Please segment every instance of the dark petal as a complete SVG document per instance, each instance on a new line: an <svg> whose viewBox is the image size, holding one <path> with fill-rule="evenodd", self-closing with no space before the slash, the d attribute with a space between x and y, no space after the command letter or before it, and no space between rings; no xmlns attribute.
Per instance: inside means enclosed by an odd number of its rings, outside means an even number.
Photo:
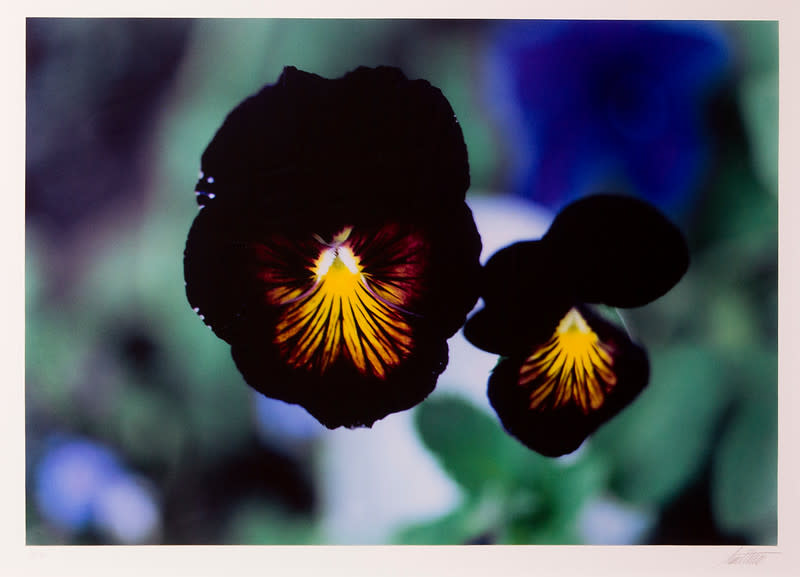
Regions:
<svg viewBox="0 0 800 577"><path fill-rule="evenodd" d="M481 295L487 305L498 305L512 301L524 307L528 302L537 307L542 301L563 300L572 301L571 288L568 282L569 278L564 269L571 264L563 261L558 254L553 252L550 246L540 241L522 241L503 248L490 257L485 266L481 283Z"/></svg>
<svg viewBox="0 0 800 577"><path fill-rule="evenodd" d="M364 375L355 369L343 364L337 365L321 376L290 368L269 341L249 341L236 344L232 347L232 354L238 368L250 386L269 397L301 405L322 424L331 429L339 427L369 427L376 421L392 413L409 409L422 401L433 391L438 377L444 370L448 361L447 341L438 337L429 338L418 333L416 351L385 379Z"/></svg>
<svg viewBox="0 0 800 577"><path fill-rule="evenodd" d="M187 298L217 335L231 343L234 358L246 381L266 395L302 405L329 427L367 425L389 413L411 407L428 395L448 361L446 339L459 329L478 297L480 238L464 198L469 181L466 147L453 111L440 91L423 80L409 80L396 68L359 69L332 81L288 66L276 84L267 86L232 110L203 155L197 199L203 207L190 232L184 259Z"/></svg>
<svg viewBox="0 0 800 577"><path fill-rule="evenodd" d="M242 231L247 227L237 219L238 213L224 210L202 209L195 219L189 232L184 253L184 274L187 299L194 310L207 325L212 328L217 336L229 342L233 341L242 331L241 321L247 318L247 312L257 300L248 271L246 250L247 236Z"/></svg>
<svg viewBox="0 0 800 577"><path fill-rule="evenodd" d="M631 403L647 384L649 377L649 364L645 350L633 343L623 331L593 313L586 306L571 308L559 327L572 335L573 341L565 340L564 333L554 326L552 338L531 345L526 353L501 359L489 379L488 396L505 429L529 448L547 456L559 456L575 451L589 435Z"/></svg>
<svg viewBox="0 0 800 577"><path fill-rule="evenodd" d="M314 228L309 227L302 214L271 214L256 210L245 211L237 204L222 200L215 205L201 209L190 230L184 255L186 291L189 302L220 337L230 342L239 338L247 338L253 331L243 327L264 322L260 309L264 309L268 261L281 270L282 278L272 275L272 282L304 286L323 246L346 227L354 229L350 242L378 287L383 277L393 285L414 293L413 311L420 323L428 324L444 338L450 337L463 325L467 314L478 300L478 280L481 270L479 259L481 240L469 209L463 202L445 214L427 213L412 221L396 219L377 222L339 221L331 220ZM404 281L396 276L421 258L424 253L424 263L411 281ZM248 320L248 315L256 315L258 321Z"/></svg>
<svg viewBox="0 0 800 577"><path fill-rule="evenodd" d="M566 276L561 270L561 264L550 251L549 247L539 241L524 241L505 247L493 255L486 263L481 280L481 295L486 306L470 318L464 328L464 335L472 344L486 351L504 355L514 354L525 350L528 344L548 337L553 328L575 301L571 286L565 282Z"/></svg>
<svg viewBox="0 0 800 577"><path fill-rule="evenodd" d="M236 362L248 383L269 396L302 404L329 427L367 425L391 412L412 407L429 393L447 363L446 339L459 329L477 299L480 240L469 210L462 202L461 209L417 222L355 223L328 223L324 228L308 229L302 219L283 218L257 211L242 211L237 203L224 199L201 210L190 232L184 259L188 301L217 335L232 344Z"/></svg>
<svg viewBox="0 0 800 577"><path fill-rule="evenodd" d="M210 191L218 199L222 193L244 201L261 203L273 210L301 210L322 215L339 212L383 210L387 204L407 214L464 200L469 183L469 168L463 135L450 105L440 91L423 80L408 80L398 68L360 68L338 79L328 79L287 67L277 82L249 98L230 113L203 155L198 200L207 205Z"/></svg>
<svg viewBox="0 0 800 577"><path fill-rule="evenodd" d="M581 302L601 303L615 307L637 307L648 303L667 293L683 276L689 265L688 247L681 231L655 208L640 200L626 196L603 194L583 198L569 205L557 215L550 228L542 240L556 254L566 275L565 279L572 287Z"/></svg>
<svg viewBox="0 0 800 577"><path fill-rule="evenodd" d="M479 259L482 246L481 239L469 207L465 203L461 203L441 216L429 211L426 214L425 229L429 231L432 246L430 276L428 280L430 289L430 301L438 304L430 308L427 314L431 325L436 326L447 339L454 334L464 325L467 315L474 307L479 297L479 286L482 270Z"/></svg>
<svg viewBox="0 0 800 577"><path fill-rule="evenodd" d="M249 338L264 322L264 287L258 276L258 264L254 246L266 239L284 238L288 231L304 230L302 214L272 215L256 210L247 210L227 198L221 198L211 207L201 208L190 229L184 253L184 276L188 301L196 313L221 338L229 342ZM292 265L296 275L305 274L306 260L293 260ZM295 258L300 259L302 255L295 250Z"/></svg>
<svg viewBox="0 0 800 577"><path fill-rule="evenodd" d="M513 307L488 306L475 312L468 320L463 329L464 337L473 345L485 351L504 356L520 354L528 349L530 342L536 342L548 338L552 332L552 328L570 307L569 305L559 306L543 305L533 314L520 315Z"/></svg>

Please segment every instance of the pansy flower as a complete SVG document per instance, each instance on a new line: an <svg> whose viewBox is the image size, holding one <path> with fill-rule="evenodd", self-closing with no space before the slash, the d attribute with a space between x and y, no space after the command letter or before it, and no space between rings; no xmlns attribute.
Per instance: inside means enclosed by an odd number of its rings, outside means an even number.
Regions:
<svg viewBox="0 0 800 577"><path fill-rule="evenodd" d="M713 22L625 21L565 21L522 20L498 22L491 36L487 72L488 102L510 140L513 175L512 189L518 194L555 209L598 189L622 190L639 196L666 210L677 211L697 188L707 167L711 141L704 116L714 91L725 81L730 69L731 51L722 29Z"/></svg>
<svg viewBox="0 0 800 577"><path fill-rule="evenodd" d="M688 269L689 253L681 232L652 206L631 197L604 194L586 197L571 204L558 214L542 239L516 243L497 252L487 262L481 291L485 306L468 320L464 330L465 337L479 348L502 355L489 380L488 397L507 431L533 450L551 457L573 452L594 431L630 403L645 387L649 378L649 363L645 349L602 313L597 305L622 308L642 306L668 292Z"/></svg>
<svg viewBox="0 0 800 577"><path fill-rule="evenodd" d="M408 80L398 68L359 68L338 79L328 79L287 66L278 81L245 100L229 114L204 153L196 193L201 209L188 236L184 261L187 297L192 307L219 337L231 344L233 357L246 382L267 396L303 406L328 428L367 426L390 413L410 408L428 396L448 361L447 339L459 329L478 297L480 238L464 198L470 181L466 147L452 108L440 91L423 80Z"/></svg>

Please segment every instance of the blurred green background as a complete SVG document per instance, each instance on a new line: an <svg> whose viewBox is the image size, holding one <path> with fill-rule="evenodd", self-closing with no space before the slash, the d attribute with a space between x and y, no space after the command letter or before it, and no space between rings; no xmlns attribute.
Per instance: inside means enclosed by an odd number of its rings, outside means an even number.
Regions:
<svg viewBox="0 0 800 577"><path fill-rule="evenodd" d="M414 410L384 418L370 430L325 430L299 409L255 395L237 372L226 345L202 325L184 299L181 251L197 209L193 193L201 153L230 109L291 66L332 78L361 65L396 64L411 78L425 78L444 91L459 119L469 150L472 184L468 197L484 240L483 260L506 243L541 236L558 206L537 203L536 190L520 195L513 176L516 138L509 136L506 105L514 94L493 90L498 71L523 74L524 64L503 55L503 21L395 20L207 20L29 19L27 25L26 277L26 433L27 543L34 544L161 543L171 544L378 543L405 544L528 543L775 544L777 537L777 148L778 28L776 22L725 22L709 24L725 52L719 78L690 121L705 128L701 169L673 202L654 197L686 233L692 252L691 270L673 291L647 307L623 313L629 327L650 351L653 378L645 393L571 455L551 460L530 452L504 432L485 398L484 387L495 358L452 338L450 366L433 395ZM538 143L549 134L530 121ZM588 149L573 163L579 171Z"/></svg>

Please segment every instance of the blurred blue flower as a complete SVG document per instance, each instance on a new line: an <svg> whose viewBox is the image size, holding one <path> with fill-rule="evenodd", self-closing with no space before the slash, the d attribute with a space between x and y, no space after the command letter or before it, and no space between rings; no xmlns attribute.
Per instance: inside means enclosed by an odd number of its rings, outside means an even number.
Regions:
<svg viewBox="0 0 800 577"><path fill-rule="evenodd" d="M124 475L123 471L115 455L108 449L91 441L78 438L62 438L53 441L50 447L39 462L35 472L35 500L42 517L59 528L78 532L88 527L93 517L95 500L102 488Z"/></svg>
<svg viewBox="0 0 800 577"><path fill-rule="evenodd" d="M318 437L325 428L301 406L270 398L254 391L252 396L254 405L256 430L259 437L268 442L278 440L288 440L305 441Z"/></svg>
<svg viewBox="0 0 800 577"><path fill-rule="evenodd" d="M130 475L119 478L103 487L96 496L94 520L98 528L118 543L129 544L140 544L153 540L160 525L159 509L150 491L138 480Z"/></svg>
<svg viewBox="0 0 800 577"><path fill-rule="evenodd" d="M39 512L43 518L55 527L71 533L93 528L117 543L141 543L154 536L159 524L160 514L152 495L120 462L116 455L109 449L91 440L78 437L55 436L49 443L35 470L34 498Z"/></svg>
<svg viewBox="0 0 800 577"><path fill-rule="evenodd" d="M515 192L557 210L578 197L605 189L636 194L669 212L678 211L702 179L711 152L702 109L712 91L725 77L731 55L722 30L713 23L650 21L516 21L499 23L493 36L488 64L490 103L508 132Z"/></svg>

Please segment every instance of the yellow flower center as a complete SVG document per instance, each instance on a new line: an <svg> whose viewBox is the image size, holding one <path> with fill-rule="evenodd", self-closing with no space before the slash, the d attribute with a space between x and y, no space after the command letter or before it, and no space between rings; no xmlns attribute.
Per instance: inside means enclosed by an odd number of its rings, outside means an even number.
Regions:
<svg viewBox="0 0 800 577"><path fill-rule="evenodd" d="M565 315L549 340L533 352L520 367L519 385L531 387L530 408L542 411L561 407L571 402L577 404L585 415L603 405L605 395L616 385L617 377L613 370L614 358L614 348L611 344L603 343L576 308L572 308Z"/></svg>
<svg viewBox="0 0 800 577"><path fill-rule="evenodd" d="M318 256L309 270L311 285L306 291L298 288L293 290L281 289L272 292L277 304L285 306L278 322L275 339L284 357L291 366L321 373L342 358L349 359L360 373L382 378L411 353L413 341L409 321L410 312L404 309L408 295L380 278L374 278L362 265L349 243L352 227L347 227L328 243L319 237L315 238L322 246Z"/></svg>

